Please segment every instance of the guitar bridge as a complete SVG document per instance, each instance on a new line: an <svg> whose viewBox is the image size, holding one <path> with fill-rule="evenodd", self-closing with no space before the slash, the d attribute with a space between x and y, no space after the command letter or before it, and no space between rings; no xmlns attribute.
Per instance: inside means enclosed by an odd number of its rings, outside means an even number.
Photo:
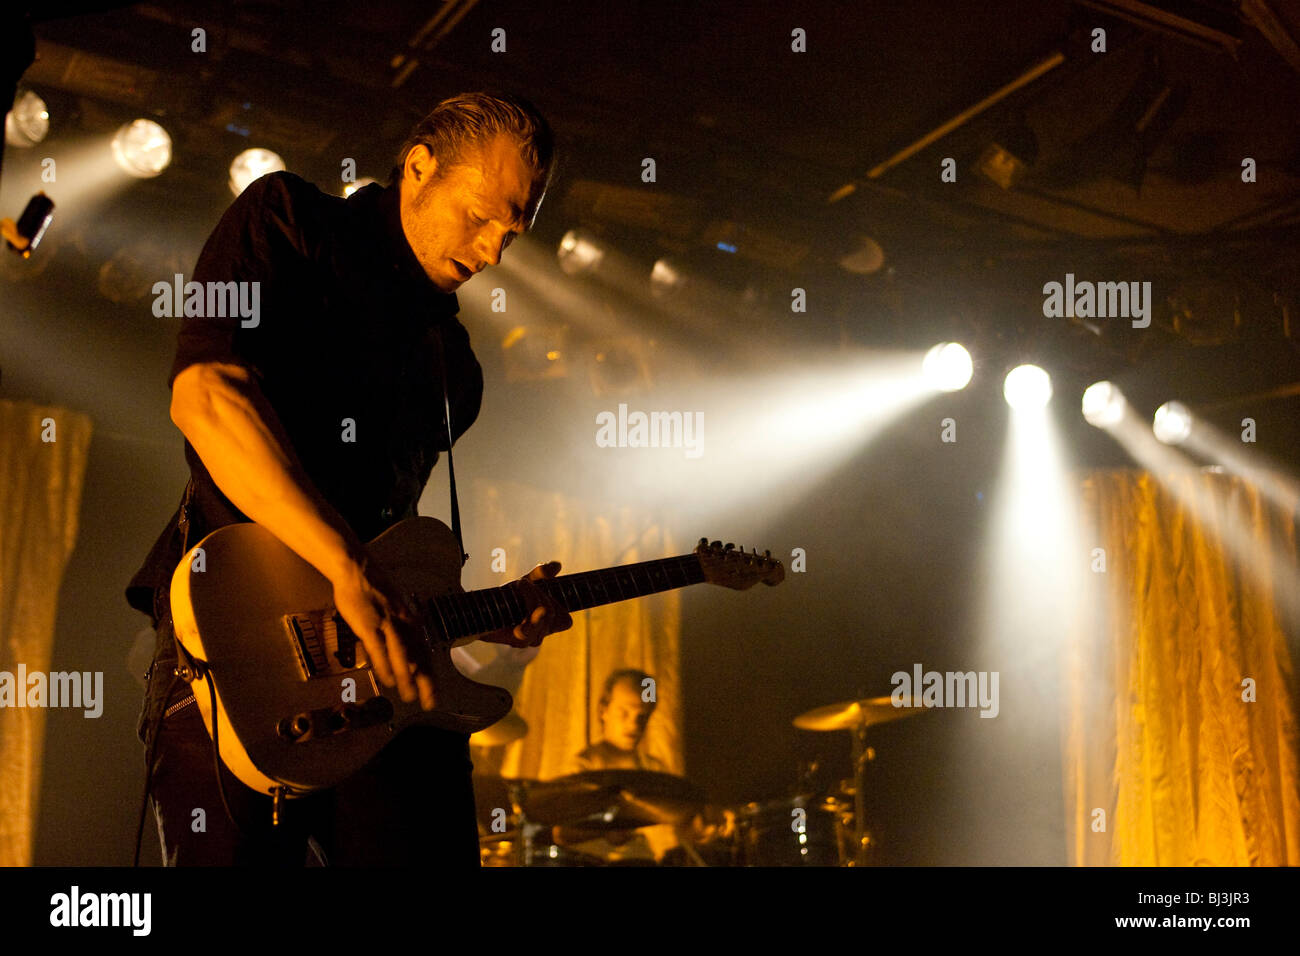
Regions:
<svg viewBox="0 0 1300 956"><path fill-rule="evenodd" d="M336 611L318 610L286 614L282 619L287 636L294 649L304 680L316 677L336 675L363 668L367 663L361 641Z"/></svg>

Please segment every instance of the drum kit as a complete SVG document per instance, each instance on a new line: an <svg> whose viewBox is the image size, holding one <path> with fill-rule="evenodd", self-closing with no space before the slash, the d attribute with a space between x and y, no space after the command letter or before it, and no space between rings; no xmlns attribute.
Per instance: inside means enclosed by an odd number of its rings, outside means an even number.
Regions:
<svg viewBox="0 0 1300 956"><path fill-rule="evenodd" d="M577 840L604 836L614 843L626 842L641 827L673 826L679 844L665 855L659 865L712 866L870 866L876 847L865 820L866 765L875 757L865 738L870 727L919 713L924 709L918 698L901 707L888 696L847 701L809 710L793 719L794 726L805 730L827 732L846 731L850 733L853 776L827 792L808 787L788 798L721 807L706 804L702 790L685 778L653 771L630 769L590 770L547 781L485 776L474 778L479 809L481 850L483 866L572 866L655 865L650 860L625 859L613 861L584 850L591 845ZM525 736L528 725L513 712L508 718L470 738L475 747L496 747Z"/></svg>

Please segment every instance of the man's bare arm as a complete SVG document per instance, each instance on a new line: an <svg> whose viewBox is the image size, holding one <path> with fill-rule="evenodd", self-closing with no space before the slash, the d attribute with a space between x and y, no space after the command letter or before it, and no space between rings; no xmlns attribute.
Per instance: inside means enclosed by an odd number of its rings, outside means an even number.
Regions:
<svg viewBox="0 0 1300 956"><path fill-rule="evenodd" d="M413 683L406 648L416 643L401 624L416 625L400 596L375 567L369 566L366 548L339 513L324 498L304 470L277 415L246 368L232 363L200 363L185 368L174 380L170 416L198 453L218 487L243 514L265 527L332 582L339 611L365 644L373 667L384 684L397 683L404 699L414 700L416 686L432 704L432 687L423 673Z"/></svg>
<svg viewBox="0 0 1300 956"><path fill-rule="evenodd" d="M273 533L332 582L363 560L364 546L333 507L327 503L306 474L278 418L248 370L238 364L204 363L186 367L174 380L170 417L194 447L219 488L241 512Z"/></svg>

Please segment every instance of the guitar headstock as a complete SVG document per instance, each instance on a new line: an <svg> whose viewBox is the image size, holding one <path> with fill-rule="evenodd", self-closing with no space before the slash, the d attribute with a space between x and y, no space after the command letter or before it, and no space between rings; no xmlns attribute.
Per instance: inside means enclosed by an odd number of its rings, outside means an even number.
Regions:
<svg viewBox="0 0 1300 956"><path fill-rule="evenodd" d="M760 582L773 587L784 580L784 567L780 561L771 557L770 550L758 555L756 550L745 552L743 548L738 549L731 543L724 545L719 541L709 542L702 537L694 551L697 556L707 582L738 590L747 589Z"/></svg>

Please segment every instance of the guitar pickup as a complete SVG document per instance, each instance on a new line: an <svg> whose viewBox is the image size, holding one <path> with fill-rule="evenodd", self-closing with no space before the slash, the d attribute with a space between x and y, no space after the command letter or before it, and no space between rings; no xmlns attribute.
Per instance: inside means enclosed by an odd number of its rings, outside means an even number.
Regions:
<svg viewBox="0 0 1300 956"><path fill-rule="evenodd" d="M282 619L286 635L293 647L303 679L340 674L365 666L366 659L361 641L335 609L288 613Z"/></svg>
<svg viewBox="0 0 1300 956"><path fill-rule="evenodd" d="M337 631L337 648L334 656L342 668L350 669L356 667L356 646L359 640L355 634L337 611L333 616Z"/></svg>
<svg viewBox="0 0 1300 956"><path fill-rule="evenodd" d="M308 614L286 614L283 620L304 677L312 677L327 671L329 664L319 630L315 620Z"/></svg>

